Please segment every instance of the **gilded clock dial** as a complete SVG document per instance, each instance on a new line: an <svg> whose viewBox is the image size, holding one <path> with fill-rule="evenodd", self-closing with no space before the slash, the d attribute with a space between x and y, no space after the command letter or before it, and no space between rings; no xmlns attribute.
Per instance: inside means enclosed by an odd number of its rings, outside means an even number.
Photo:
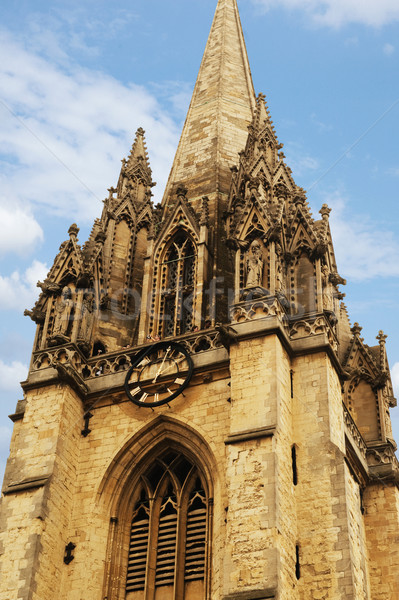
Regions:
<svg viewBox="0 0 399 600"><path fill-rule="evenodd" d="M168 403L182 393L187 386L192 376L193 366L192 360L184 346L175 342L158 342L137 355L132 360L132 365L127 374L125 381L125 391L132 402L139 406L153 407Z"/></svg>

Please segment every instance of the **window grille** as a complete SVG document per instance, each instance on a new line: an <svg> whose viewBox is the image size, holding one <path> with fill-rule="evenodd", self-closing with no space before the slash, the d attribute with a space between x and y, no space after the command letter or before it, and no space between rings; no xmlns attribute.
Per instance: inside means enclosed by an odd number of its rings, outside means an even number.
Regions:
<svg viewBox="0 0 399 600"><path fill-rule="evenodd" d="M185 333L191 330L193 325L194 296L196 273L196 256L194 244L184 232L179 232L171 242L162 267L162 287L161 316L158 333L162 337L169 337Z"/></svg>

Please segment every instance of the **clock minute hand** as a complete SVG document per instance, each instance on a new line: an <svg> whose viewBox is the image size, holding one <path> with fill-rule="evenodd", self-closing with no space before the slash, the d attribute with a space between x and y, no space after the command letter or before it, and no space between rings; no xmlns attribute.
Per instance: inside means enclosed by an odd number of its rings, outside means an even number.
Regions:
<svg viewBox="0 0 399 600"><path fill-rule="evenodd" d="M171 349L170 345L167 350L160 366L156 374L154 379L153 379L152 383L156 383L158 377L161 373L163 369L163 366L168 355Z"/></svg>

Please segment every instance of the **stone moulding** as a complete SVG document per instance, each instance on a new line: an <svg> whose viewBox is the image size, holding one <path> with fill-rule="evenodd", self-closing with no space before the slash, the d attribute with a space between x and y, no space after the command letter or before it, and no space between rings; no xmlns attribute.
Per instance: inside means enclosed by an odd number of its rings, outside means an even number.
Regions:
<svg viewBox="0 0 399 600"><path fill-rule="evenodd" d="M31 489L39 488L44 486L47 482L50 476L48 475L45 476L28 478L20 482L12 483L10 484L4 489L2 491L4 495L25 491Z"/></svg>
<svg viewBox="0 0 399 600"><path fill-rule="evenodd" d="M265 589L267 590L246 591L230 594L223 597L223 600L268 600L276 598L276 589Z"/></svg>
<svg viewBox="0 0 399 600"><path fill-rule="evenodd" d="M275 436L276 426L268 426L265 427L254 429L238 432L231 434L227 437L225 441L225 445L229 445L245 441L262 438L271 437Z"/></svg>

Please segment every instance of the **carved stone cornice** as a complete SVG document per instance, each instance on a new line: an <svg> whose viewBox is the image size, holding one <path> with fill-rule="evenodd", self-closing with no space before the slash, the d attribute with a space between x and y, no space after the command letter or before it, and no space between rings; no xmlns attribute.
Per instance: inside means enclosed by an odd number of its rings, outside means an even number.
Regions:
<svg viewBox="0 0 399 600"><path fill-rule="evenodd" d="M372 479L383 482L392 482L399 486L399 463L395 453L396 448L390 441L373 445L368 445L367 452L367 460L369 467L369 472Z"/></svg>
<svg viewBox="0 0 399 600"><path fill-rule="evenodd" d="M335 328L331 317L325 314L318 313L311 315L307 315L298 319L290 318L290 338L293 340L306 337L310 337L322 334L326 336L331 347L336 354L338 350L338 341L336 335Z"/></svg>
<svg viewBox="0 0 399 600"><path fill-rule="evenodd" d="M264 296L259 298L248 298L241 302L231 305L230 312L232 323L240 323L266 317L278 317L281 322L285 325L287 321L287 317L282 303L276 296Z"/></svg>
<svg viewBox="0 0 399 600"><path fill-rule="evenodd" d="M60 380L66 383L72 387L78 394L83 400L88 393L89 390L88 387L72 365L68 364L64 364L60 362L55 362L54 366L58 373Z"/></svg>

